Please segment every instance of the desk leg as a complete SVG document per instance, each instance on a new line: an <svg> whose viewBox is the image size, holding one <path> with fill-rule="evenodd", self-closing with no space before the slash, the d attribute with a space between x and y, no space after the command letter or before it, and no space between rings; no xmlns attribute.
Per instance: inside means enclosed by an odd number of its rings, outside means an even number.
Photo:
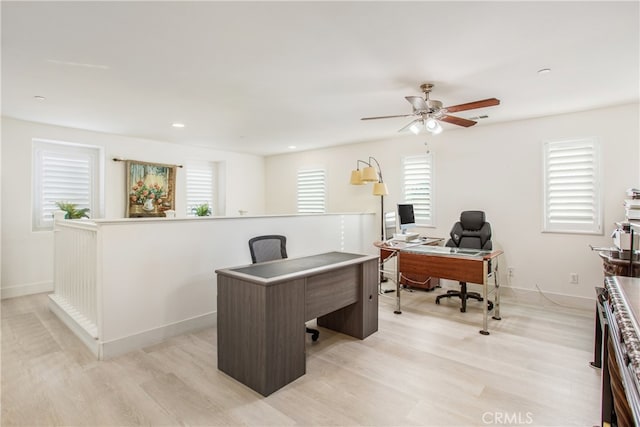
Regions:
<svg viewBox="0 0 640 427"><path fill-rule="evenodd" d="M485 281L485 283L483 286L483 329L479 331L479 333L485 335L489 335L488 326L488 285L489 287L488 281Z"/></svg>
<svg viewBox="0 0 640 427"><path fill-rule="evenodd" d="M500 313L500 287L499 280L498 261L496 257L495 263L496 261L494 274L495 292L494 314L492 318L496 320L501 320Z"/></svg>
<svg viewBox="0 0 640 427"><path fill-rule="evenodd" d="M401 287L400 283L401 273L399 270L399 260L400 254L397 254L396 275L396 302L397 306L395 311L393 312L396 314L400 314L402 313L401 308L401 299L400 295Z"/></svg>
<svg viewBox="0 0 640 427"><path fill-rule="evenodd" d="M380 249L380 260L379 264L380 276L378 286L378 294L382 295L396 291L393 289L383 289L382 283L387 281L387 279L384 275L384 267L386 263L393 258L397 257L397 252L393 251L390 253L388 253L382 249Z"/></svg>

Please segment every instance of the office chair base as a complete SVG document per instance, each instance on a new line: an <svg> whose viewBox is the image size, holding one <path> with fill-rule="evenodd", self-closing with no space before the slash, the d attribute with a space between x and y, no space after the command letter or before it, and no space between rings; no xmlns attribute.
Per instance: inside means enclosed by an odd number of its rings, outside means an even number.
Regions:
<svg viewBox="0 0 640 427"><path fill-rule="evenodd" d="M485 300L479 293L475 292L470 292L464 293L460 291L454 290L448 290L446 294L443 294L436 297L435 303L439 305L440 303L440 299L444 298L459 297L462 301L462 306L460 309L461 312L466 312L466 300L470 299L475 299L481 302ZM492 311L494 306L493 301L487 300L488 307L488 311Z"/></svg>
<svg viewBox="0 0 640 427"><path fill-rule="evenodd" d="M314 342L318 340L320 332L318 330L310 328L306 328L306 332L311 334L312 341Z"/></svg>

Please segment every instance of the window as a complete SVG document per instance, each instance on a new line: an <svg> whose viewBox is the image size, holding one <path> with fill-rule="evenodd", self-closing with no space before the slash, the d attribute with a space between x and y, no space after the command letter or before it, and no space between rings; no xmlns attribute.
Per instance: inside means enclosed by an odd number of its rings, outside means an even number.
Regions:
<svg viewBox="0 0 640 427"><path fill-rule="evenodd" d="M599 147L595 138L575 140L548 142L544 143L544 231L556 232L601 233L602 227L599 161Z"/></svg>
<svg viewBox="0 0 640 427"><path fill-rule="evenodd" d="M299 170L297 176L297 209L298 213L323 213L327 210L325 206L326 200L325 171L322 169L310 169L308 170Z"/></svg>
<svg viewBox="0 0 640 427"><path fill-rule="evenodd" d="M433 159L431 154L424 154L422 155L408 156L403 158L402 166L403 178L403 193L404 203L410 204L414 204L414 213L416 225L423 226L434 226L433 185Z"/></svg>
<svg viewBox="0 0 640 427"><path fill-rule="evenodd" d="M90 217L96 218L101 216L100 173L99 163L101 154L100 148L86 145L39 140L33 140L34 185L33 198L33 215L32 226L34 231L41 230L51 230L53 226L53 212L57 210L56 202L63 202L74 203L78 209L88 208Z"/></svg>
<svg viewBox="0 0 640 427"><path fill-rule="evenodd" d="M195 216L194 208L207 202L214 216L218 211L216 203L216 188L217 164L213 162L205 163L191 163L186 166L186 194L187 216Z"/></svg>

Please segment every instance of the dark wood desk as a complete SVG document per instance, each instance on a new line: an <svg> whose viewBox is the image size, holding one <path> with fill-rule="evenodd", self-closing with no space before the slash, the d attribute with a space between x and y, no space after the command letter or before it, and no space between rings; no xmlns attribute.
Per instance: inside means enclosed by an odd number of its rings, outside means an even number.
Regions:
<svg viewBox="0 0 640 427"><path fill-rule="evenodd" d="M217 317L218 369L265 396L270 394L306 373L305 348L305 322L317 318L317 325L363 339L378 330L378 257L340 252L331 252L314 256L281 260L228 269L216 270L218 291L217 300Z"/></svg>
<svg viewBox="0 0 640 427"><path fill-rule="evenodd" d="M490 294L494 294L495 298L493 310L493 318L500 321L500 290L498 276L498 265L497 258L504 252L500 250L493 251L418 245L402 249L398 251L397 305L396 314L401 314L400 281L400 275L406 273L423 275L482 285L482 294L484 299L483 308L483 329L478 332L484 335L488 335L488 306L486 302ZM494 289L489 292L490 278L493 278Z"/></svg>

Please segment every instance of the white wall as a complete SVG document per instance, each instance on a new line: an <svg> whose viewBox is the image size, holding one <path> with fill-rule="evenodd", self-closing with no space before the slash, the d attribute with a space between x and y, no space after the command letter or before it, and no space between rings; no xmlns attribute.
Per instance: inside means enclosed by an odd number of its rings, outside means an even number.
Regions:
<svg viewBox="0 0 640 427"><path fill-rule="evenodd" d="M501 264L503 273L507 266L515 268L515 274L509 285L503 276L502 284L516 288L535 290L537 286L546 293L593 298L593 287L602 282L602 268L598 255L590 251L589 245L610 246L612 242L609 236L615 221L624 220L623 200L626 188L640 186L638 171L640 129L638 104L492 125L485 123L475 128L457 129L447 127L442 134L435 136L404 136L392 139L268 157L265 164L267 187L278 186L279 192L270 195L265 204L268 213L289 212L295 208L296 181L295 176L298 168L323 167L327 169L328 195L328 211L361 211L380 212L379 198L371 195L371 186L349 186L349 175L358 160L374 156L381 164L383 176L391 194L385 198L385 211L394 210L396 203L401 202L401 158L406 155L424 153L426 140L435 158L435 228L420 231L431 236L446 236L463 209L484 209L493 228L494 246L505 251ZM597 136L602 148L604 207L604 234L598 235L556 234L542 233L543 202L542 141ZM569 273L579 274L580 284L569 284ZM389 120L389 126L401 127L395 121Z"/></svg>
<svg viewBox="0 0 640 427"><path fill-rule="evenodd" d="M94 145L104 148L105 164L105 207L104 218L123 218L125 209L125 172L124 163L111 161L113 157L170 164L184 164L190 160L224 162L226 171L225 191L226 195L226 213L234 216L241 209L255 215L264 213L264 157L201 148L128 137L34 123L2 117L2 137L1 182L2 206L1 219L2 241L1 285L3 297L7 297L50 290L52 285L53 269L53 247L52 232L31 232L32 182L32 139L37 138ZM177 216L184 215L186 208L183 191L181 197L180 192L184 187L184 169L178 169L176 185L178 190L176 202Z"/></svg>

